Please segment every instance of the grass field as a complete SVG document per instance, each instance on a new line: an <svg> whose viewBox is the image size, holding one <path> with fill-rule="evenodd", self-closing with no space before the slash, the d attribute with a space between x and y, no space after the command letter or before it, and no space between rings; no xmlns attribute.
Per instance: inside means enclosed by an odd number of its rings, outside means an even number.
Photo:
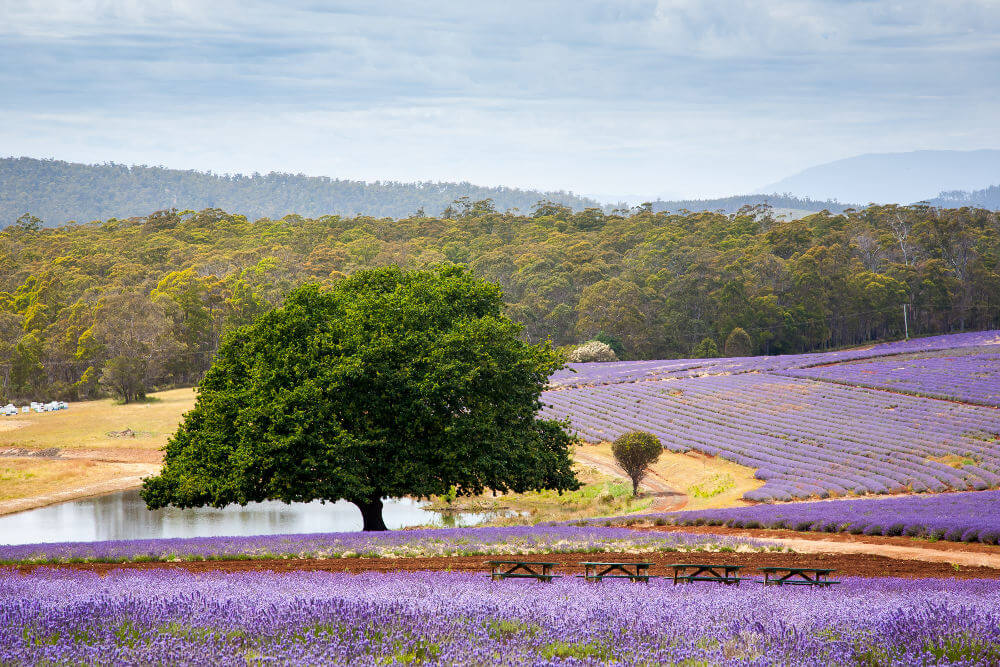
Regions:
<svg viewBox="0 0 1000 667"><path fill-rule="evenodd" d="M162 455L160 451L186 411L194 405L194 389L186 388L152 394L148 402L122 405L108 399L70 404L69 410L41 414L33 413L0 418L0 515L71 499L135 487L141 477L153 474L158 470ZM134 436L121 437L117 435L126 430L133 432Z"/></svg>

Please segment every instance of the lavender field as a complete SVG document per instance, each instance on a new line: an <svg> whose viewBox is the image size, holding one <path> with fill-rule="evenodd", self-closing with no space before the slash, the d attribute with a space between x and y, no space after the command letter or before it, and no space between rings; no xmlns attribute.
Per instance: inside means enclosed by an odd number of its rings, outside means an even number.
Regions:
<svg viewBox="0 0 1000 667"><path fill-rule="evenodd" d="M417 663L446 665L527 664L730 664L781 665L877 664L882 665L955 664L996 664L1000 657L1000 594L994 581L848 579L837 588L824 590L766 589L760 586L722 587L675 587L662 580L645 585L607 583L596 586L568 577L551 584L488 581L484 575L457 573L337 574L323 573L203 575L167 571L117 572L104 576L51 569L26 577L0 570L0 664L188 664L192 665L315 664L383 665Z"/></svg>
<svg viewBox="0 0 1000 667"><path fill-rule="evenodd" d="M640 533L622 528L567 526L549 526L494 527L404 530L380 533L342 533L163 539L0 546L0 563L124 562L288 558L429 557L485 555L573 553L707 551L756 551L772 548L763 541L700 535Z"/></svg>
<svg viewBox="0 0 1000 667"><path fill-rule="evenodd" d="M1000 544L1000 491L985 491L885 498L868 498L745 507L671 513L658 516L678 525L725 525L738 528L761 528L850 533L870 535L897 536L901 535L934 539L992 544Z"/></svg>
<svg viewBox="0 0 1000 667"><path fill-rule="evenodd" d="M825 380L847 384L913 393L922 396L951 399L993 407L1000 407L1000 350L973 354L958 354L946 352L912 358L843 363L786 371L790 376Z"/></svg>
<svg viewBox="0 0 1000 667"><path fill-rule="evenodd" d="M628 430L639 429L653 432L673 452L694 450L756 469L763 486L744 495L745 499L766 502L853 494L981 490L1000 486L1000 410L984 405L1000 393L998 333L994 331L921 339L854 350L796 356L576 365L577 375L561 372L542 396L544 417L567 419L582 439L594 443L613 439ZM937 354L963 348L967 354L904 360L883 359L863 363L816 367L820 364L907 353ZM874 366L861 382L835 376L839 368ZM905 393L880 390L898 380ZM947 401L926 397L931 394L947 397ZM914 370L890 371L910 365Z"/></svg>

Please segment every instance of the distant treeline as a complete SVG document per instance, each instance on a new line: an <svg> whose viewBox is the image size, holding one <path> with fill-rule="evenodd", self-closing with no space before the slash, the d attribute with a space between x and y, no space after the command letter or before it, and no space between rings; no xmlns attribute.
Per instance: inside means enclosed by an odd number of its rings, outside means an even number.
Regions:
<svg viewBox="0 0 1000 667"><path fill-rule="evenodd" d="M743 195L712 199L674 200L667 201L659 200L652 202L654 212L711 211L720 211L726 213L735 213L745 206L755 206L761 204L766 204L773 208L783 208L817 212L825 210L839 214L852 206L833 201L818 201L807 198L799 198L787 193L765 195L761 194Z"/></svg>
<svg viewBox="0 0 1000 667"><path fill-rule="evenodd" d="M290 288L306 282L329 283L360 268L393 264L416 268L445 262L466 263L475 274L501 285L510 315L525 324L527 338L567 345L600 336L615 343L625 358L671 358L718 348L737 326L747 331L751 353L794 353L903 335L903 304L907 304L911 335L997 327L1000 310L1000 229L997 214L980 209L880 206L839 214L820 212L795 221L776 221L767 207L746 207L733 214L707 212L672 214L641 210L608 214L594 207L578 212L554 202L540 202L529 215L500 212L488 201L460 201L448 207L448 216L414 216L403 219L330 216L251 220L213 208L197 212L162 211L148 217L46 228L28 215L0 233L0 399L70 399L110 393L135 397L150 388L195 383L206 369L223 333L248 322L281 301Z"/></svg>
<svg viewBox="0 0 1000 667"><path fill-rule="evenodd" d="M1000 209L1000 185L995 185L980 190L970 191L953 191L943 192L936 198L932 199L929 203L934 206L950 208L964 207L976 207L995 211Z"/></svg>
<svg viewBox="0 0 1000 667"><path fill-rule="evenodd" d="M26 158L0 158L0 228L12 223L27 211L50 225L146 215L158 210L173 208L218 208L242 214L250 218L278 218L293 212L304 216L365 214L380 217L404 217L414 214L440 215L454 200L466 197L471 201L491 199L499 210L518 209L527 213L538 199L548 199L580 210L600 203L566 192L544 192L502 187L486 187L463 183L436 183L368 182L278 173L243 175L219 175L196 171L113 164L91 165Z"/></svg>

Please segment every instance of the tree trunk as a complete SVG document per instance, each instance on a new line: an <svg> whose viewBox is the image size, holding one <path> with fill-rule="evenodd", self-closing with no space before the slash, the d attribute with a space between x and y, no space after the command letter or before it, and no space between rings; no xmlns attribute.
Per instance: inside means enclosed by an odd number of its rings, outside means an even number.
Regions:
<svg viewBox="0 0 1000 667"><path fill-rule="evenodd" d="M639 478L635 477L632 478L633 488L633 497L637 497L638 495L639 482Z"/></svg>
<svg viewBox="0 0 1000 667"><path fill-rule="evenodd" d="M382 517L383 503L381 499L376 499L373 501L354 501L361 511L363 520L363 531L383 531L387 530Z"/></svg>

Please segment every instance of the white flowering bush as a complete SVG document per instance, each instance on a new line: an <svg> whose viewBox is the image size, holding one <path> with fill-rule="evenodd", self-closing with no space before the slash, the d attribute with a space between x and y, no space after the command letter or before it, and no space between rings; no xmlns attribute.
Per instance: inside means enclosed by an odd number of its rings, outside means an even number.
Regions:
<svg viewBox="0 0 1000 667"><path fill-rule="evenodd" d="M571 351L568 356L568 361L573 363L596 362L608 362L619 361L612 348L605 343L595 340L590 340L580 345Z"/></svg>

